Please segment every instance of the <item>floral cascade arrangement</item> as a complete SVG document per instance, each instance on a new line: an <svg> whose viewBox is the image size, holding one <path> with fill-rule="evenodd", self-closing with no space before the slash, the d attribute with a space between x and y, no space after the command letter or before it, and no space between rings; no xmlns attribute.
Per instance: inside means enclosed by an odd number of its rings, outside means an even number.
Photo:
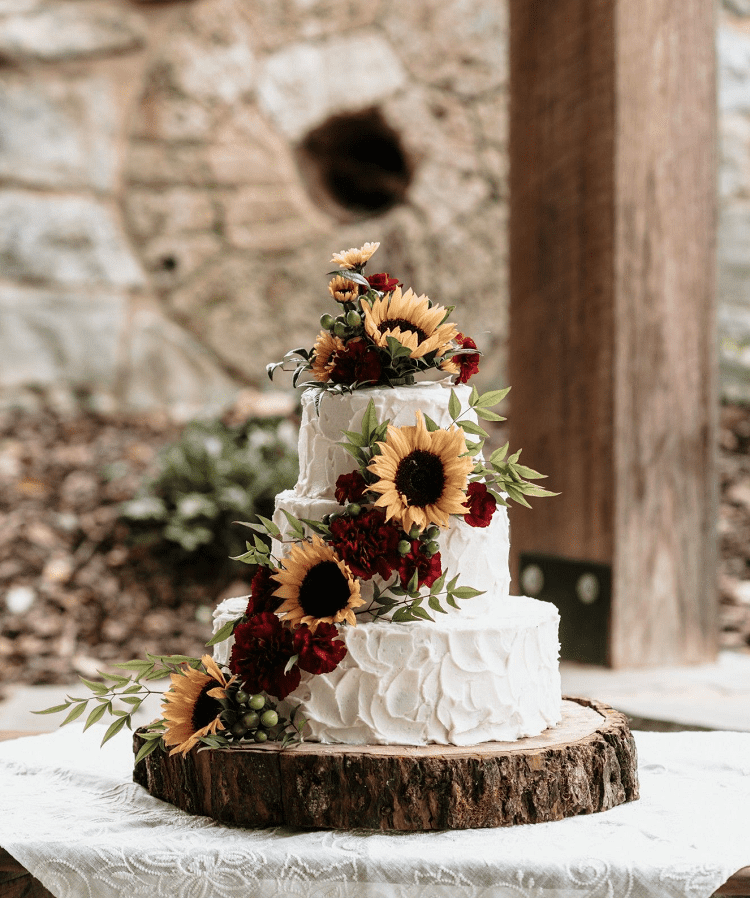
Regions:
<svg viewBox="0 0 750 898"><path fill-rule="evenodd" d="M102 683L81 678L92 694L36 713L68 712L63 725L80 717L93 701L85 726L89 727L108 713L116 718L105 733L103 743L126 726L151 689L149 682L170 675L171 685L163 698L162 717L139 731L145 740L135 763L158 748L185 755L195 746L218 748L244 741L286 743L302 738L305 723L297 709L278 705L297 689L304 676L333 672L348 652L338 630L364 620L387 620L397 624L428 620L482 593L443 570L439 537L458 519L475 528L489 527L498 506L511 500L528 507L527 497L556 495L533 482L544 476L519 463L520 450L510 455L507 443L484 460L482 450L488 434L476 420L503 421L492 408L506 397L509 388L481 393L472 385L466 413L451 386L446 428L418 410L414 425L396 427L377 418L373 400L367 405L359 430L343 430L341 444L356 466L336 479L335 498L341 509L318 520L298 519L283 508L284 530L267 517L242 524L254 531L239 561L256 566L245 613L221 627L206 645L211 646L234 637L227 670L206 654L201 658L152 655L116 666L123 674L102 673ZM415 293L384 272L366 276L363 269L380 244L370 243L334 255L328 290L341 309L337 316L322 315L320 332L311 350L296 349L267 369L292 371L294 385L339 394L374 386L391 387L411 384L431 369L444 373L454 385L466 384L479 369L481 351L448 320L452 312Z"/></svg>

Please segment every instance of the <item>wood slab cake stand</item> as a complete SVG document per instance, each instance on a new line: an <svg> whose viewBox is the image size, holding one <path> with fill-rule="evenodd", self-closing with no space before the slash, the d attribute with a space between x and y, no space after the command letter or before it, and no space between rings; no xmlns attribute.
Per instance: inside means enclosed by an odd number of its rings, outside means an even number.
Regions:
<svg viewBox="0 0 750 898"><path fill-rule="evenodd" d="M209 816L225 824L253 827L284 825L307 828L417 831L492 827L557 820L570 816L601 811L638 798L636 747L625 716L600 702L577 698L563 699L561 724L535 737L507 743L484 743L474 746L357 746L302 743L282 749L273 744L241 744L224 749L191 750L185 758L158 750L136 764L133 778L153 795L190 813ZM133 737L136 753L143 741L137 732Z"/></svg>

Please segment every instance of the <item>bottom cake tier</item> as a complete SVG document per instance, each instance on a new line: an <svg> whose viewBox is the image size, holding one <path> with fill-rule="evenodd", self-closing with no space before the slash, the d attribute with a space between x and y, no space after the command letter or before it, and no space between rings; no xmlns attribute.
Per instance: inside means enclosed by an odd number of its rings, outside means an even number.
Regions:
<svg viewBox="0 0 750 898"><path fill-rule="evenodd" d="M559 671L558 610L553 604L524 597L504 597L485 618L443 624L439 621L400 624L389 621L362 622L356 627L341 627L340 634L349 651L331 674L307 675L288 701L300 705L300 712L307 722L306 738L324 743L406 745L436 744L465 746L490 741L512 741L537 734L559 723L561 716L561 685ZM215 611L215 629L244 611L247 598L227 599ZM230 655L231 639L214 647L216 660L226 664Z"/></svg>

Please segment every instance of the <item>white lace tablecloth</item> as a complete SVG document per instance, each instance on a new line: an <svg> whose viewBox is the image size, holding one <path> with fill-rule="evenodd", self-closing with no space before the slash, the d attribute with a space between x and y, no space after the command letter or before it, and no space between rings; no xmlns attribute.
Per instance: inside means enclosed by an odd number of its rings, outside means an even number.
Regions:
<svg viewBox="0 0 750 898"><path fill-rule="evenodd" d="M130 740L124 733L99 750L102 730L95 726L86 733L70 729L0 744L0 844L59 898L312 898L583 898L638 898L674 896L705 897L750 860L750 733L636 733L640 762L641 800L600 814L531 826L431 833L305 832L287 828L252 830L225 827L203 817L193 817L153 798L131 781L132 759Z"/></svg>

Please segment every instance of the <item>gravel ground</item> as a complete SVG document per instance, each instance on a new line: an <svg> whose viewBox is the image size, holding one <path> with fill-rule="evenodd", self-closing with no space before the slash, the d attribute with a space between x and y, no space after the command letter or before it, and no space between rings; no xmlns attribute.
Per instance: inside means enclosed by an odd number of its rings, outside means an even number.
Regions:
<svg viewBox="0 0 750 898"><path fill-rule="evenodd" d="M247 592L250 569L234 561L224 566L178 564L167 554L132 544L127 527L118 518L119 504L134 495L160 447L176 438L180 428L164 416L114 417L87 412L59 412L41 403L35 411L0 411L0 681L33 684L69 683L80 674L91 678L102 665L143 656L144 652L202 654L212 609L220 598ZM721 410L719 466L721 501L719 518L721 639L722 647L750 651L750 409L728 405Z"/></svg>

